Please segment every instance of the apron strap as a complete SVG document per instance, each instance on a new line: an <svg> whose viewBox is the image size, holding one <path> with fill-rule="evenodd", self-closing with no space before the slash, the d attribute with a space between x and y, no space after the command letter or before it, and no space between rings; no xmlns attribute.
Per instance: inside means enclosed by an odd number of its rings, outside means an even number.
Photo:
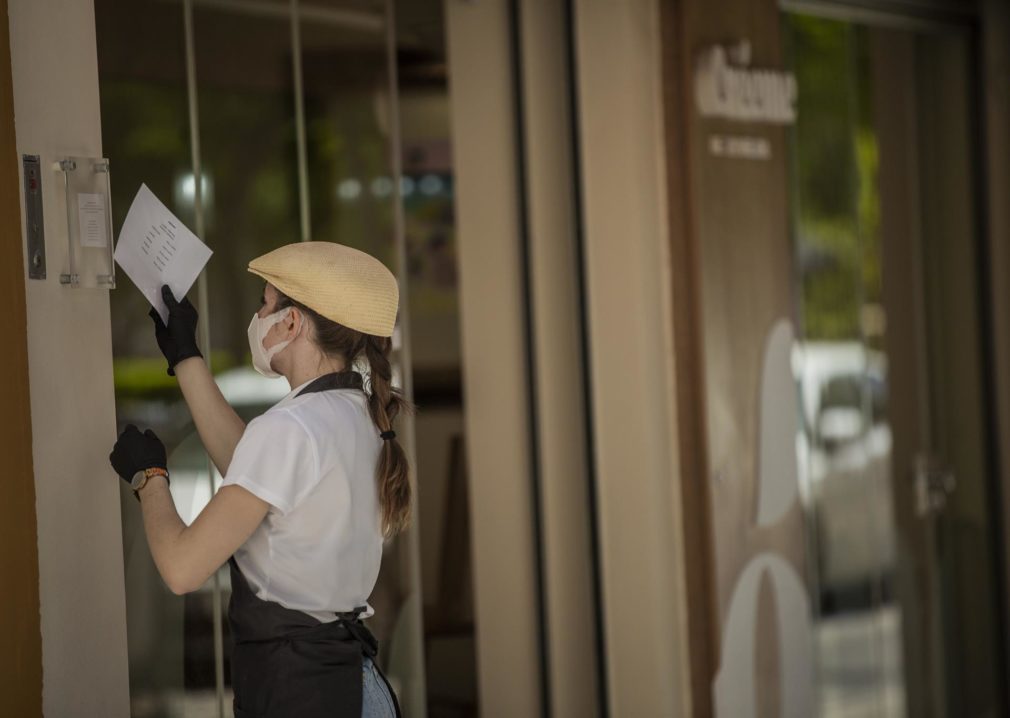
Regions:
<svg viewBox="0 0 1010 718"><path fill-rule="evenodd" d="M402 714L397 696L376 660L378 651L378 643L374 636L361 620L360 616L366 612L367 608L363 605L348 612L336 612L338 619L361 645L362 650L367 657L372 660L373 667L385 685L392 700L396 718L401 718Z"/></svg>
<svg viewBox="0 0 1010 718"><path fill-rule="evenodd" d="M364 653L370 658L375 658L378 652L378 644L377 640L371 632L360 619L360 615L366 611L365 607L357 607L353 611L347 612L337 612L338 621L343 625L360 644Z"/></svg>
<svg viewBox="0 0 1010 718"><path fill-rule="evenodd" d="M342 370L344 371L330 373L319 376L307 385L296 394L296 398L306 393L319 392L335 389L343 389L347 388L358 389L363 389L363 380L362 376L359 372L349 369Z"/></svg>

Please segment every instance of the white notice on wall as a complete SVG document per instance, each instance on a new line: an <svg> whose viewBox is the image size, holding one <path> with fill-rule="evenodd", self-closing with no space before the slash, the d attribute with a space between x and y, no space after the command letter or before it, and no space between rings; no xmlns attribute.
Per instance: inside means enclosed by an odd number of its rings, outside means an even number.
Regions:
<svg viewBox="0 0 1010 718"><path fill-rule="evenodd" d="M163 321L168 322L168 312L161 295L161 285L168 284L177 300L182 300L213 253L199 238L183 225L143 183L129 210L120 232L114 255L115 260L158 311Z"/></svg>
<svg viewBox="0 0 1010 718"><path fill-rule="evenodd" d="M79 193L78 198L78 207L80 242L82 246L104 248L107 242L107 223L105 198L104 194Z"/></svg>

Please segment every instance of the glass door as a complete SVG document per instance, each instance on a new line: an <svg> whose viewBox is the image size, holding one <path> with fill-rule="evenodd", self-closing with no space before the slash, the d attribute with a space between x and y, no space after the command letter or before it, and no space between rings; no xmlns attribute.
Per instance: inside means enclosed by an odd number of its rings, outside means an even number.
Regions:
<svg viewBox="0 0 1010 718"><path fill-rule="evenodd" d="M245 327L257 306L263 281L245 271L248 260L283 244L308 239L340 242L370 252L396 271L405 271L404 227L401 210L400 156L392 2L381 0L181 0L95 0L104 149L115 171L113 206L116 231L142 181L215 252L205 272L188 296L200 310L201 345L223 394L247 422L290 391L285 379L267 379L254 372L249 359ZM150 557L137 507L123 506L132 716L230 716L232 707L226 612L230 589L227 565L198 591L175 597L164 585ZM125 287L111 295L118 422L151 426L168 446L174 500L185 523L193 522L222 481L208 459L174 379L166 375L141 293ZM370 600L377 613L370 625L383 647L379 659L410 715L424 715L424 680L417 522L386 547L379 582ZM394 383L409 385L411 374L405 301L394 338Z"/></svg>
<svg viewBox="0 0 1010 718"><path fill-rule="evenodd" d="M971 34L960 27L886 28L796 14L783 15L787 56L798 80L798 116L792 140L791 187L796 301L801 330L795 370L803 401L802 462L808 497L819 713L824 716L977 716L1002 713L1002 654L993 488L996 477L990 433L979 251L977 160Z"/></svg>

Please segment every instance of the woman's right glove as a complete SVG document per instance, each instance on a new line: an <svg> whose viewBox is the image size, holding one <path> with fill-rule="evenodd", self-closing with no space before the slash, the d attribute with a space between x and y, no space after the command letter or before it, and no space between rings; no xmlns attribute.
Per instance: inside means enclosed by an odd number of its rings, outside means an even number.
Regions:
<svg viewBox="0 0 1010 718"><path fill-rule="evenodd" d="M177 302L168 285L162 285L162 295L169 312L168 324L163 323L157 310L153 306L149 313L155 324L155 335L158 345L168 362L167 374L175 377L174 366L185 359L196 356L203 357L196 344L196 327L198 319L198 312L185 296L181 302Z"/></svg>

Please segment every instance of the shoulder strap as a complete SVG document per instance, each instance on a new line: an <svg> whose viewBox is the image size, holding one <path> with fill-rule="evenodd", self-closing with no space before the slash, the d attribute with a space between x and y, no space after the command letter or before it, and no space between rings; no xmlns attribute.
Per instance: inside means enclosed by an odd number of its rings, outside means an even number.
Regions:
<svg viewBox="0 0 1010 718"><path fill-rule="evenodd" d="M297 393L296 397L306 393L323 391L335 389L363 389L363 379L359 372L352 370L344 370L344 371L328 373L320 376L315 379Z"/></svg>

